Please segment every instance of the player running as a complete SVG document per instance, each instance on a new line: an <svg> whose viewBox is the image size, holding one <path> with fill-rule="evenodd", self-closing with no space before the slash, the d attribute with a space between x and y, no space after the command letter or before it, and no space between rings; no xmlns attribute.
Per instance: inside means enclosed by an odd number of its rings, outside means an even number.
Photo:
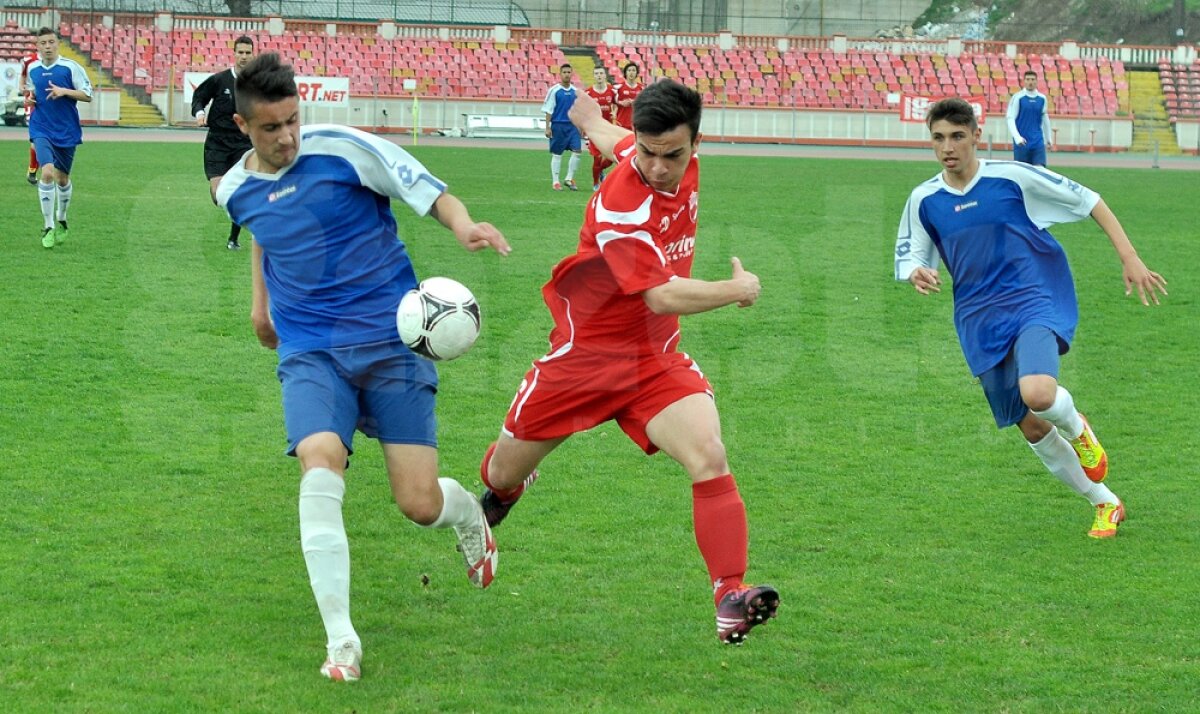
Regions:
<svg viewBox="0 0 1200 714"><path fill-rule="evenodd" d="M1046 468L1072 490L1089 500L1096 511L1089 537L1112 538L1126 513L1122 501L1103 483L1108 471L1108 457L1084 416L1076 411L1072 395L1058 383L1059 357L1069 349L1079 319L1071 271L1062 247L1045 228L1091 216L1107 235L1121 261L1126 295L1136 288L1143 305L1159 304L1158 292L1166 295L1166 281L1143 264L1114 214L1096 192L1058 174L1020 162L978 160L976 150L981 134L971 105L953 97L936 103L926 116L934 150L944 171L913 189L900 222L895 254L895 278L909 281L921 295L940 292L941 278L936 267L939 256L953 279L955 327L971 373L978 377L998 427L1017 426Z"/></svg>
<svg viewBox="0 0 1200 714"><path fill-rule="evenodd" d="M538 463L571 435L613 419L647 455L662 450L682 465L692 482L695 537L709 574L716 611L716 630L721 642L740 644L752 628L775 616L780 597L773 587L747 585L748 535L746 511L727 460L711 384L690 357L679 351L679 316L714 310L731 304L749 308L759 298L760 280L733 257L730 280L708 281L690 278L697 234L701 100L697 92L669 80L648 87L636 101L633 134L608 122L590 97L580 96L571 113L572 120L616 165L587 206L577 251L560 262L541 292L554 320L550 351L534 363L516 392L497 442L489 447L480 467L486 490L481 499L491 526L500 523L534 477Z"/></svg>

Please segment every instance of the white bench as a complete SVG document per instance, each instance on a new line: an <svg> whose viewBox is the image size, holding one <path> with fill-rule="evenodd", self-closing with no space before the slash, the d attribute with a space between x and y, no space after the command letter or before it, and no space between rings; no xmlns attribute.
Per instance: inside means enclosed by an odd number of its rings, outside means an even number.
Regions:
<svg viewBox="0 0 1200 714"><path fill-rule="evenodd" d="M480 115L464 115L464 132L466 137L483 138L523 138L544 137L546 126L545 118L536 116Z"/></svg>

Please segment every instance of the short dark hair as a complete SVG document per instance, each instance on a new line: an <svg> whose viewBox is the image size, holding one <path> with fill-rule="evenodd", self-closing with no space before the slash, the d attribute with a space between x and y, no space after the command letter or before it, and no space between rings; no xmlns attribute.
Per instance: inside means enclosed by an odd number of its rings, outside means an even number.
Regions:
<svg viewBox="0 0 1200 714"><path fill-rule="evenodd" d="M622 75L624 75L627 70L631 67L640 73L640 68L638 64L629 60L622 69Z"/></svg>
<svg viewBox="0 0 1200 714"><path fill-rule="evenodd" d="M245 44L250 45L252 49L255 45L254 40L250 37L246 35L242 35L237 38L234 42L234 46Z"/></svg>
<svg viewBox="0 0 1200 714"><path fill-rule="evenodd" d="M1036 72L1032 70L1026 70L1023 74L1023 78L1025 77L1034 76L1035 78L1038 76Z"/></svg>
<svg viewBox="0 0 1200 714"><path fill-rule="evenodd" d="M976 116L973 108L964 98L952 97L935 102L928 110L926 123L928 128L931 129L934 122L945 120L957 126L969 126L971 130L976 129L978 125Z"/></svg>
<svg viewBox="0 0 1200 714"><path fill-rule="evenodd" d="M56 37L60 37L58 33L55 29L49 27L43 26L38 29L35 36L39 37L50 34Z"/></svg>
<svg viewBox="0 0 1200 714"><path fill-rule="evenodd" d="M573 70L573 65L572 65L568 62L561 64L559 68L560 71L565 68L572 68Z"/></svg>
<svg viewBox="0 0 1200 714"><path fill-rule="evenodd" d="M692 140L697 136L701 119L702 105L702 98L695 90L671 80L663 80L647 86L634 101L633 110L633 127L638 134L658 135L668 132L682 124L688 124Z"/></svg>
<svg viewBox="0 0 1200 714"><path fill-rule="evenodd" d="M273 51L256 56L237 76L235 97L238 113L245 119L250 118L254 104L262 102L271 103L299 95L293 67L282 62L279 55Z"/></svg>

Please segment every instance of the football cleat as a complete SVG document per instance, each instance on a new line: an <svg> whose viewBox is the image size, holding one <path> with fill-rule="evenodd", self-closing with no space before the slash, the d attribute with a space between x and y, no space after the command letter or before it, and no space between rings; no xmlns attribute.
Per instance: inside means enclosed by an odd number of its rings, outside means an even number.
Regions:
<svg viewBox="0 0 1200 714"><path fill-rule="evenodd" d="M578 191L578 187L573 179L567 179L564 183L567 188L571 191Z"/></svg>
<svg viewBox="0 0 1200 714"><path fill-rule="evenodd" d="M1097 512L1091 529L1088 533L1089 537L1100 539L1114 537L1117 533L1118 526L1125 518L1125 510L1122 503L1106 503L1097 505Z"/></svg>
<svg viewBox="0 0 1200 714"><path fill-rule="evenodd" d="M67 222L63 220L58 221L58 226L54 231L54 245L60 245L65 242L69 234Z"/></svg>
<svg viewBox="0 0 1200 714"><path fill-rule="evenodd" d="M593 186L593 193L598 192L600 188L600 184L596 182Z"/></svg>
<svg viewBox="0 0 1200 714"><path fill-rule="evenodd" d="M55 243L54 228L45 228L41 235L41 242L43 247L49 249L54 247Z"/></svg>
<svg viewBox="0 0 1200 714"><path fill-rule="evenodd" d="M1098 483L1102 482L1106 478L1108 467L1108 460L1105 450L1095 436L1086 418L1080 413L1080 418L1083 424L1083 430L1077 438L1068 440L1076 452L1085 475L1092 481Z"/></svg>
<svg viewBox="0 0 1200 714"><path fill-rule="evenodd" d="M717 606L716 617L716 625L718 637L723 643L741 645L752 628L765 623L768 619L776 617L780 599L778 593L772 586L761 585L732 591L726 594Z"/></svg>
<svg viewBox="0 0 1200 714"><path fill-rule="evenodd" d="M562 191L563 189L561 182L555 181L552 185L552 189L555 191Z"/></svg>
<svg viewBox="0 0 1200 714"><path fill-rule="evenodd" d="M511 509L524 493L538 478L538 471L534 470L522 483L517 489L517 493L507 501L503 501L495 492L487 488L480 498L480 503L489 527L497 527L503 520Z"/></svg>
<svg viewBox="0 0 1200 714"><path fill-rule="evenodd" d="M493 581L498 561L498 554L496 544L481 506L476 504L476 521L468 526L455 526L454 530L458 539L457 549L462 553L466 566L468 578L471 584L479 588L487 588Z"/></svg>
<svg viewBox="0 0 1200 714"><path fill-rule="evenodd" d="M27 176L27 182L31 185L37 185L38 181L36 168L35 170L28 171Z"/></svg>
<svg viewBox="0 0 1200 714"><path fill-rule="evenodd" d="M360 679L362 654L361 645L353 641L345 641L336 647L330 648L327 657L320 669L321 674L333 681L353 682Z"/></svg>
<svg viewBox="0 0 1200 714"><path fill-rule="evenodd" d="M229 239L226 246L228 250L235 251L240 250L240 245L237 239Z"/></svg>

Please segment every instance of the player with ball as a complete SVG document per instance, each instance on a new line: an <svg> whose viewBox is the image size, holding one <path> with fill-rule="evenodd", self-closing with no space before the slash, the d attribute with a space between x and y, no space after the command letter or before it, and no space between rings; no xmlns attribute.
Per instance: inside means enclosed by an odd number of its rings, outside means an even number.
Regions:
<svg viewBox="0 0 1200 714"><path fill-rule="evenodd" d="M336 681L356 681L361 675L362 644L350 620L348 543L342 516L345 474L356 428L381 442L393 496L404 515L421 526L455 530L471 584L487 588L494 574L496 547L478 501L455 480L439 477L434 409L437 375L434 364L408 350L397 333L396 310L402 296L418 284L390 206L390 198L400 199L419 215L433 215L469 252L489 248L506 255L510 249L503 235L491 224L474 222L463 204L417 160L395 145L351 128L328 125L301 127L298 94L292 68L272 52L258 57L240 72L236 84L237 123L254 147L221 181L215 196L234 222L252 231L252 324L261 344L277 350L289 454L298 458L302 475L299 490L300 540L313 592L327 633L327 655L320 673Z"/></svg>

